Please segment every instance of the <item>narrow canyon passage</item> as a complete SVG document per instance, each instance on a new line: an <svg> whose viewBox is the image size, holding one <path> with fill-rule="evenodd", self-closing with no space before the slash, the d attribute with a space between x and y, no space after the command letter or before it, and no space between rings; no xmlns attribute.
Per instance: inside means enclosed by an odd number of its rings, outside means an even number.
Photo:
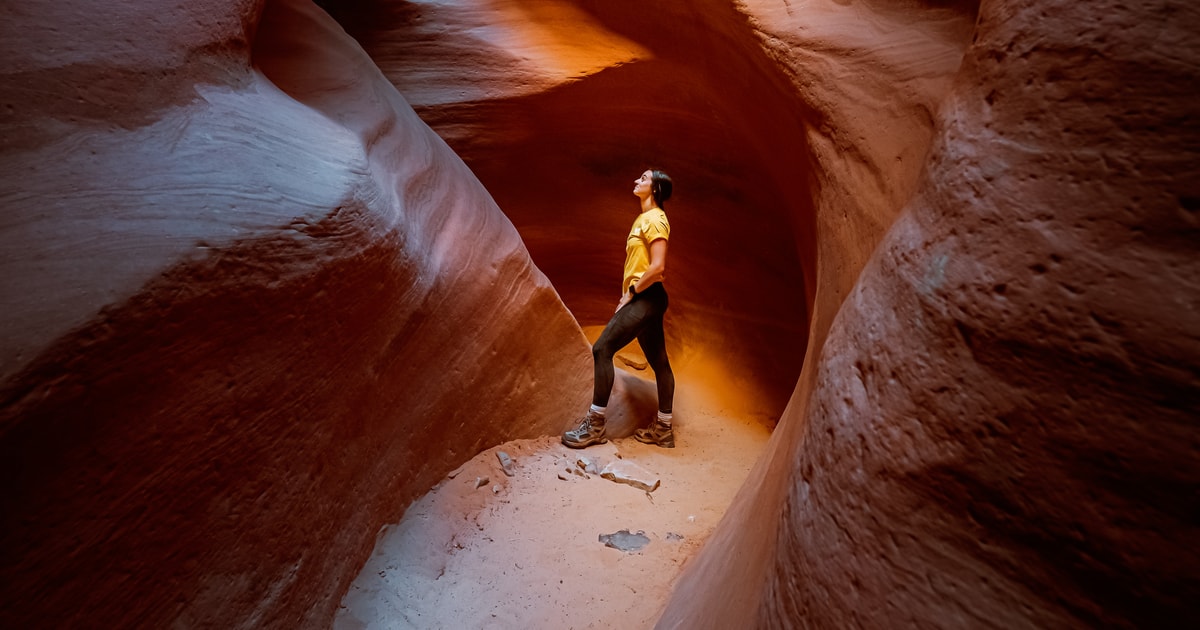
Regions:
<svg viewBox="0 0 1200 630"><path fill-rule="evenodd" d="M804 359L815 270L814 181L805 131L807 109L777 64L770 62L746 15L719 1L691 7L667 5L644 11L638 2L521 2L412 3L326 0L320 3L353 35L415 110L462 158L515 225L531 255L583 327L606 323L620 294L619 279L628 227L638 212L632 182L646 167L666 170L675 182L675 192L666 209L673 225L667 284L671 300L667 337L674 364L703 374L710 386L754 392L742 398L763 421L774 424L791 394Z"/></svg>
<svg viewBox="0 0 1200 630"><path fill-rule="evenodd" d="M554 476L575 459L555 440L494 447L522 453L524 476L490 493L491 483L476 491L472 469L498 476L493 449L474 459L463 476L445 480L384 536L343 603L337 627L499 627L652 627L682 566L711 531L760 453L791 392L804 356L815 257L811 180L801 102L765 55L745 16L714 3L709 12L665 8L669 16L639 11L636 2L597 3L569 11L569 25L545 14L569 10L569 3L540 3L536 10L514 3L423 4L322 2L366 50L422 117L465 161L516 226L528 249L585 330L606 321L620 292L617 283L628 226L637 211L631 181L645 168L663 168L675 179L675 194L666 207L672 222L667 336L680 390L676 406L681 448L649 458L665 484L654 500L615 501L630 488L606 489L602 480L565 485ZM575 75L561 74L534 90L522 85L521 60L558 60L572 52L593 62L615 49L631 57ZM660 531L653 546L626 559L597 541L600 525ZM610 436L626 437L654 413L653 398L631 411L619 396L610 405ZM644 462L651 454L631 439L619 440L626 460ZM686 544L671 544L661 539L670 528L686 532ZM659 501L677 502L674 522L664 519ZM564 423L581 416L581 409L563 409ZM487 527L462 528L486 513ZM677 511L687 507L697 513L689 523ZM468 44L444 34L461 32Z"/></svg>
<svg viewBox="0 0 1200 630"><path fill-rule="evenodd" d="M1200 247L1199 4L1178 0L206 0L187 2L60 0L0 4L0 479L0 628L325 628L538 625L710 628L1175 628L1200 615ZM666 343L679 379L679 449L661 450L625 438L654 411L648 382L625 379L612 415L612 444L569 453L555 439L587 406L592 379L588 339L615 308L625 235L636 212L632 179L651 166L675 178ZM574 458L594 452L598 464L635 463L662 481L652 494L580 470ZM641 551L616 551L600 540L623 530L646 532ZM513 477L501 472L500 449L513 459Z"/></svg>

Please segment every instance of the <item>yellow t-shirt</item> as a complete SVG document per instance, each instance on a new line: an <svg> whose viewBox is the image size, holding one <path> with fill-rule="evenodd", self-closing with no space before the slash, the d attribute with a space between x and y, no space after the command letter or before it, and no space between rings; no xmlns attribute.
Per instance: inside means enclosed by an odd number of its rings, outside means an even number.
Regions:
<svg viewBox="0 0 1200 630"><path fill-rule="evenodd" d="M635 284L649 268L650 260L649 245L656 240L669 238L670 226L664 211L659 208L654 208L639 215L635 221L627 238L626 256L622 289L622 293L626 293L631 285Z"/></svg>

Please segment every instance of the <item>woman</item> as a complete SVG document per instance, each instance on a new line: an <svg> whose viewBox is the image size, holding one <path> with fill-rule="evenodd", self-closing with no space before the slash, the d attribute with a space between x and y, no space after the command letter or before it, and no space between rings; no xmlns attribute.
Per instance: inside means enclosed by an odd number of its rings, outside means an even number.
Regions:
<svg viewBox="0 0 1200 630"><path fill-rule="evenodd" d="M647 170L636 180L633 192L640 200L641 214L637 217L627 238L622 294L615 313L593 346L594 370L594 392L591 407L577 427L564 433L561 440L567 447L580 448L607 442L605 430L605 413L614 380L613 356L636 337L655 373L660 408L656 419L648 428L635 431L635 440L674 449L672 414L674 378L666 353L662 319L668 307L668 297L663 285L670 228L663 206L672 194L672 180L660 170Z"/></svg>

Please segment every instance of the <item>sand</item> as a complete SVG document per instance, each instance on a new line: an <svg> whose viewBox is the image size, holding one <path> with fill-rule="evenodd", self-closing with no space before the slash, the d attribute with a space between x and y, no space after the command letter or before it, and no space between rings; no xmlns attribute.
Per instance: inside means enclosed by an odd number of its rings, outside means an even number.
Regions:
<svg viewBox="0 0 1200 630"><path fill-rule="evenodd" d="M771 429L758 421L735 418L699 386L680 382L675 405L676 449L641 444L629 436L580 450L568 449L554 436L509 442L479 453L410 506L399 522L380 531L374 552L344 598L334 624L336 630L412 628L653 628L679 573L712 531L768 440ZM584 476L571 472L583 456L601 468L618 458L641 468L662 483L652 493L591 474ZM639 550L625 551L605 546L598 537L620 531L642 532L649 542ZM504 474L497 453L502 451L512 459L514 476Z"/></svg>

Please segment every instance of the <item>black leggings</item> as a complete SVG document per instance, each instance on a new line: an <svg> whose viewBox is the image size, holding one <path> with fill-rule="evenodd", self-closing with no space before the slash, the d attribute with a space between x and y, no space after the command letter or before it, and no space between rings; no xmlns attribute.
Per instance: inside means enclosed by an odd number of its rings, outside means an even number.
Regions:
<svg viewBox="0 0 1200 630"><path fill-rule="evenodd" d="M668 307L668 296L662 283L656 283L640 293L613 315L602 333L593 346L594 368L595 372L593 404L606 408L615 377L613 359L615 353L636 338L655 373L658 393L659 411L671 414L675 382L666 352L663 325L663 317Z"/></svg>

